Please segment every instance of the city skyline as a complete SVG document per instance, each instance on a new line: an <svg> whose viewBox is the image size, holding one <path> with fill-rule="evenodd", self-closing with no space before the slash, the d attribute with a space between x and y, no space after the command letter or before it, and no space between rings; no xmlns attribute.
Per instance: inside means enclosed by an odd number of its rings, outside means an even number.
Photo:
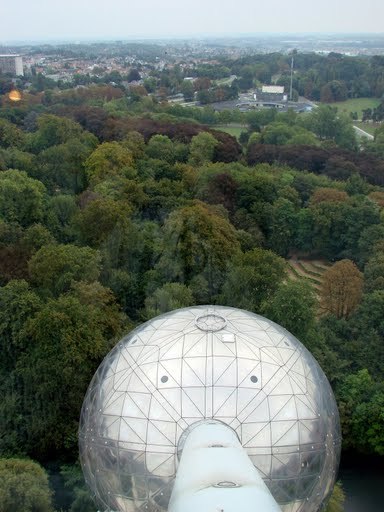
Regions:
<svg viewBox="0 0 384 512"><path fill-rule="evenodd" d="M363 3L353 0L325 0L312 9L306 0L276 0L272 3L262 4L249 0L236 4L214 0L209 1L197 0L187 5L175 0L164 0L160 3L153 0L148 0L142 4L116 0L112 5L98 0L85 0L81 2L68 0L64 3L46 0L37 0L32 3L25 0L19 0L16 7L10 3L1 6L0 15L4 22L0 42L24 41L105 39L170 38L235 35L269 33L342 33L383 33L384 3L380 0L368 0Z"/></svg>

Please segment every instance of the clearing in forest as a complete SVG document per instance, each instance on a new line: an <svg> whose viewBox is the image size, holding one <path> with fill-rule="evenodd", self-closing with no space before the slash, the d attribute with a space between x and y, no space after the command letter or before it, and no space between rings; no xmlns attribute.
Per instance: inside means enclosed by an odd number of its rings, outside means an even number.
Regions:
<svg viewBox="0 0 384 512"><path fill-rule="evenodd" d="M339 102L335 102L328 105L338 108L338 113L344 113L349 115L352 112L357 112L359 120L361 119L363 110L368 108L372 109L376 107L380 104L380 99L376 98L352 98L354 99L349 99L345 101Z"/></svg>
<svg viewBox="0 0 384 512"><path fill-rule="evenodd" d="M290 279L296 280L299 279L304 279L312 285L317 295L318 294L322 284L323 276L324 272L330 268L331 263L322 259L310 259L300 258L296 256L292 256L287 262L288 275Z"/></svg>
<svg viewBox="0 0 384 512"><path fill-rule="evenodd" d="M242 131L247 131L247 127L243 127L239 125L233 125L229 124L227 125L223 125L219 124L221 125L213 125L212 127L213 129L225 132L237 138L238 139Z"/></svg>

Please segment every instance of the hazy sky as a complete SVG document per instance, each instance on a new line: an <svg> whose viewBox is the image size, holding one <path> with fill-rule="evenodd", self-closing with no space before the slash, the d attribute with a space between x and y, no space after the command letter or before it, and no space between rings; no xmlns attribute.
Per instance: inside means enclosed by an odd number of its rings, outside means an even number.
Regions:
<svg viewBox="0 0 384 512"><path fill-rule="evenodd" d="M384 32L384 0L188 0L59 0L0 0L0 18L1 22L0 41L21 40L109 38L124 39L141 36L148 37L211 34L257 33L264 32Z"/></svg>

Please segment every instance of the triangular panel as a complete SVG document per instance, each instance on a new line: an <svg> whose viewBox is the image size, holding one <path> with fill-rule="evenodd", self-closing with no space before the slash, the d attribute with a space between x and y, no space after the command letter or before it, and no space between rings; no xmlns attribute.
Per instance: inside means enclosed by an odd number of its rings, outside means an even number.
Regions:
<svg viewBox="0 0 384 512"><path fill-rule="evenodd" d="M219 388L213 388L213 412L214 416L218 416L222 415L227 416L234 415L235 411L236 411L237 395L236 389L232 387L221 387Z"/></svg>
<svg viewBox="0 0 384 512"><path fill-rule="evenodd" d="M204 388L187 388L182 391L182 417L195 417L199 418L205 415L205 392Z"/></svg>
<svg viewBox="0 0 384 512"><path fill-rule="evenodd" d="M186 358L183 360L182 373L182 383L184 387L188 387L199 386L205 385L205 381L206 363L207 362L206 358Z"/></svg>
<svg viewBox="0 0 384 512"><path fill-rule="evenodd" d="M235 358L221 357L216 357L213 362L213 377L215 386L231 386L229 385L236 386L237 384L237 367Z"/></svg>
<svg viewBox="0 0 384 512"><path fill-rule="evenodd" d="M173 418L167 409L167 403L164 399L164 404L163 404L153 396L152 397L150 408L150 416L151 420L160 420L174 422ZM159 395L159 400L161 396L162 395ZM168 406L169 408L169 403Z"/></svg>

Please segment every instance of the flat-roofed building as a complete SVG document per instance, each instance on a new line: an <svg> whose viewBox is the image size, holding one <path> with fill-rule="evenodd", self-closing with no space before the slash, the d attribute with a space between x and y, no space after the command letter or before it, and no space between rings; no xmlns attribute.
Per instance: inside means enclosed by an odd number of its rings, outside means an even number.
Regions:
<svg viewBox="0 0 384 512"><path fill-rule="evenodd" d="M284 92L284 86L270 85L263 85L262 88L262 93L275 94L283 94Z"/></svg>
<svg viewBox="0 0 384 512"><path fill-rule="evenodd" d="M17 76L24 76L22 56L20 55L14 55L6 54L4 55L0 55L0 72L4 74L8 73Z"/></svg>

